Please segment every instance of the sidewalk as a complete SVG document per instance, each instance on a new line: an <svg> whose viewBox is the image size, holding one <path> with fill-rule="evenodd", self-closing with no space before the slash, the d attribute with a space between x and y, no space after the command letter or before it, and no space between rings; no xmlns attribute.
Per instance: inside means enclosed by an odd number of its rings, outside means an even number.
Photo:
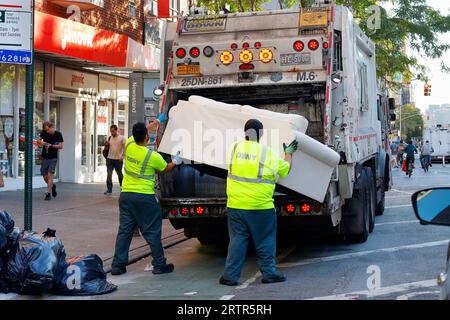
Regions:
<svg viewBox="0 0 450 320"><path fill-rule="evenodd" d="M45 189L33 189L33 214L32 225L34 231L43 232L48 227L56 230L56 235L63 242L68 257L96 253L103 259L112 257L114 253L114 248L119 222L118 200L119 196L118 185L114 185L113 196L104 196L105 184L83 184L57 183L57 197L48 201L44 201ZM22 190L0 192L0 210L5 210L14 216L17 227L23 228L24 196ZM163 220L163 235L169 235L175 232L168 220ZM146 244L142 237L133 237L131 248Z"/></svg>

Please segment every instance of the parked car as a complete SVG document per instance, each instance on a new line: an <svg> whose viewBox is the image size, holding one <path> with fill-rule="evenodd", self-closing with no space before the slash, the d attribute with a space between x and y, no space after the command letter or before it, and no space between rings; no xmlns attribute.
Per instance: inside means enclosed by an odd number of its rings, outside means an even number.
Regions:
<svg viewBox="0 0 450 320"><path fill-rule="evenodd" d="M412 202L415 214L423 225L433 225L450 226L450 188L430 188L432 189L427 189L416 192L412 197ZM450 271L450 244L448 245L447 255L446 270L439 275L437 281L441 289L440 296L441 300L450 300L450 281L448 278Z"/></svg>

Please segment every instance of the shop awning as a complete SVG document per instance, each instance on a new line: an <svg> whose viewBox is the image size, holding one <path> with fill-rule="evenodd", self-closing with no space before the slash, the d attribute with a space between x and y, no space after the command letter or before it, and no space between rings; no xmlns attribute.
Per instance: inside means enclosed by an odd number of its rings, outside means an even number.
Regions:
<svg viewBox="0 0 450 320"><path fill-rule="evenodd" d="M123 68L127 70L146 71L155 71L159 70L159 61L160 57L159 50L155 47L147 47L124 35L90 26L62 18L39 12L35 12L35 35L34 44L36 52L45 55L57 57L57 60L63 60L66 58L70 61L88 67L104 67Z"/></svg>

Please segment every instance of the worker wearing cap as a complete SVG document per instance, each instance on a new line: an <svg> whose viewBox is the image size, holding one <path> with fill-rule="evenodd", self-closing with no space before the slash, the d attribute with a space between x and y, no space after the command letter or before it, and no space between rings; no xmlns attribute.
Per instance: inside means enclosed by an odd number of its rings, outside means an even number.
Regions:
<svg viewBox="0 0 450 320"><path fill-rule="evenodd" d="M172 263L167 265L161 241L162 215L160 205L154 191L157 172L168 172L182 162L178 153L168 165L160 154L147 148L150 132L156 128L159 123L164 121L168 118L162 115L159 119L147 125L143 123L136 123L132 130L133 135L126 141L125 154L124 178L122 184L122 191L119 199L120 217L120 224L116 241L114 258L112 264L112 275L119 275L125 273L129 249L133 234L133 229L138 226L144 238L150 246L153 258L153 273L157 274L173 272L174 267Z"/></svg>
<svg viewBox="0 0 450 320"><path fill-rule="evenodd" d="M247 247L250 237L253 239L258 257L258 265L263 277L261 282L266 283L282 282L286 280L285 276L278 272L276 268L276 239L277 219L273 197L277 177L286 177L289 172L293 153L297 150L297 141L293 141L287 146L283 144L285 155L284 160L273 150L259 142L263 132L263 126L261 122L255 119L250 119L245 125L245 140L232 144L230 151L227 184L227 204L228 226L230 242L224 272L219 281L221 284L233 286L238 285L242 268L246 257Z"/></svg>

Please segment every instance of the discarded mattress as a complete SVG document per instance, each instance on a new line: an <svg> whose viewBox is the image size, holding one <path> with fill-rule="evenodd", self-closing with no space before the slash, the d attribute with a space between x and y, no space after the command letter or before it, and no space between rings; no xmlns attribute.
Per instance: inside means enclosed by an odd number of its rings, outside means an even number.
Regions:
<svg viewBox="0 0 450 320"><path fill-rule="evenodd" d="M264 133L261 139L261 143L269 146L283 156L283 143L289 143L295 139L299 142L298 151L294 153L291 170L287 178L279 179L278 184L323 203L334 168L339 163L340 157L336 152L305 134L309 122L300 115L278 113L249 106L230 105L205 98L196 96L191 96L188 101L180 100L177 105L170 109L168 122L158 149L161 152L173 155L180 151L180 156L185 160L208 165L227 170L229 161L228 152L231 144L235 141L240 141L244 139L244 125L249 119L256 118L264 124Z"/></svg>

